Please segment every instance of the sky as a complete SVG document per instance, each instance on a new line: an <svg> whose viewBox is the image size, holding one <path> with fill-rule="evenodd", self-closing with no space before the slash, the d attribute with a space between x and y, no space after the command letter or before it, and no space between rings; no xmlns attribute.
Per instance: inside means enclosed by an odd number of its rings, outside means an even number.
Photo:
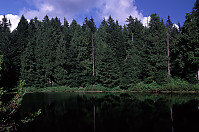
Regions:
<svg viewBox="0 0 199 132"><path fill-rule="evenodd" d="M84 23L83 22L85 17L91 18L91 16L94 18L96 25L100 25L101 21L105 18L106 19L111 15L114 20L118 20L121 25L126 24L126 18L130 15L137 18L143 22L144 26L147 22L147 17L154 13L158 14L166 22L169 14L172 21L176 25L179 21L182 26L186 18L185 17L186 13L190 13L193 7L196 0L2 0L0 6L0 21L4 14L11 21L12 25L11 30L14 30L17 26L20 19L21 15L23 15L29 20L35 17L39 18L39 21L43 19L46 14L51 18L56 16L63 21L64 17L70 22L74 19L80 24Z"/></svg>

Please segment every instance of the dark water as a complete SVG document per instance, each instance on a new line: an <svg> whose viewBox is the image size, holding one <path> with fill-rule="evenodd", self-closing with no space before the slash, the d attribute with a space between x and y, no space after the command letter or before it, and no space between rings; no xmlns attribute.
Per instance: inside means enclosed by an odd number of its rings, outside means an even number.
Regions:
<svg viewBox="0 0 199 132"><path fill-rule="evenodd" d="M173 95L151 94L134 94L120 93L116 94L104 93L35 93L31 94L26 94L18 115L22 120L29 112L33 112L41 108L43 113L32 122L24 125L19 128L18 131L32 132L46 131L63 132L61 131L74 132L174 132L199 132L199 110L198 108L199 104L198 95Z"/></svg>

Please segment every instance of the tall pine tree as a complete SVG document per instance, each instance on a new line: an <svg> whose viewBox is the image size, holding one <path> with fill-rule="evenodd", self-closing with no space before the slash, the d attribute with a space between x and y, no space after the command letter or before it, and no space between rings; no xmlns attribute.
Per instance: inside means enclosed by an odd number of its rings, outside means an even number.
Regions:
<svg viewBox="0 0 199 132"><path fill-rule="evenodd" d="M147 83L152 83L153 81L160 84L166 82L167 78L167 57L166 59L167 54L166 35L166 28L162 19L161 21L160 18L157 14L153 14L152 13L151 18L149 25L148 34L146 38L146 42L145 53L146 54L144 67L143 70L145 74L145 76L144 81Z"/></svg>

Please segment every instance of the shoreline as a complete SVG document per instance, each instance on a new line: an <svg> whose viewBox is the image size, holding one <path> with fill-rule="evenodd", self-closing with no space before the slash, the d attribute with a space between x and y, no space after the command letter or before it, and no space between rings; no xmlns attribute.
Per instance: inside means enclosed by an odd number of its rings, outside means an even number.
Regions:
<svg viewBox="0 0 199 132"><path fill-rule="evenodd" d="M97 91L86 91L80 90L82 91L75 90L67 91L59 90L61 91L57 90L59 91L45 90L47 91L43 90L45 91L28 91L25 93L30 93L28 94L33 93L57 93L55 92L59 93L57 92L73 93L149 93L153 94L156 93L169 94L167 93L173 94L171 93L178 94L199 94L199 91L123 91L125 90L121 91L99 91L101 90ZM13 94L17 92L9 92Z"/></svg>

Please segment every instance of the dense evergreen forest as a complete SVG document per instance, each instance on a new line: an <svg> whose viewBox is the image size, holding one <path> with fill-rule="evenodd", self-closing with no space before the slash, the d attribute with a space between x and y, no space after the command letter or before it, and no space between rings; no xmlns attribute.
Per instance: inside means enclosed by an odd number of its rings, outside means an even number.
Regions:
<svg viewBox="0 0 199 132"><path fill-rule="evenodd" d="M171 78L179 78L190 83L197 83L199 78L198 72L199 70L199 0L197 0L193 8L192 12L186 14L186 20L183 25L178 28L174 26L169 16L166 23L156 14L151 14L151 19L147 27L143 26L140 20L131 16L126 19L126 25L122 26L110 16L107 20L103 20L97 29L93 18L90 19L86 18L81 26L75 19L69 24L65 18L63 25L58 17L51 19L46 15L42 21L35 18L29 21L22 15L17 28L12 33L9 28L11 25L10 21L5 17L0 21L0 55L3 55L3 59L0 83L0 87L11 88L17 85L20 80L25 80L28 87L35 87L39 88L50 86L59 86L82 87L98 84L110 88L118 86L123 89L125 89L141 82L148 84L154 82L161 85L168 83Z"/></svg>

